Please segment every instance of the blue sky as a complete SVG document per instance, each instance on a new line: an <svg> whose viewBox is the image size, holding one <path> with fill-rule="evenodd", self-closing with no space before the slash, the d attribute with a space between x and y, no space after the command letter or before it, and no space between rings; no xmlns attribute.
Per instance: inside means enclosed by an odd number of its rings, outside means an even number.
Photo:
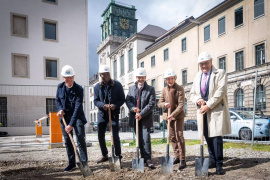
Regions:
<svg viewBox="0 0 270 180"><path fill-rule="evenodd" d="M158 26L168 30L175 26L182 21L187 17L194 16L195 18L201 15L215 6L224 1L225 0L119 0L117 1L125 4L134 5L137 10L136 13L136 17L138 20L138 25L137 32L141 31L146 25L150 24ZM89 56L89 77L93 76L98 70L98 56L96 53L97 47L101 42L101 30L100 26L102 22L101 15L110 2L110 0L88 0L88 34Z"/></svg>

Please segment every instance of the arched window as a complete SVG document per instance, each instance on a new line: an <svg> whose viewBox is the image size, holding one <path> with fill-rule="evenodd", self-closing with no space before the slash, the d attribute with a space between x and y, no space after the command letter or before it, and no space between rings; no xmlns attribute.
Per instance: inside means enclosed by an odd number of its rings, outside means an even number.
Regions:
<svg viewBox="0 0 270 180"><path fill-rule="evenodd" d="M235 98L235 107L243 107L244 105L244 93L243 89L238 89L237 91L236 89Z"/></svg>
<svg viewBox="0 0 270 180"><path fill-rule="evenodd" d="M187 99L185 97L184 106L184 111L186 115L187 113Z"/></svg>
<svg viewBox="0 0 270 180"><path fill-rule="evenodd" d="M259 110L266 109L266 91L264 86L263 85L259 85L257 88L256 93L256 109L261 109Z"/></svg>
<svg viewBox="0 0 270 180"><path fill-rule="evenodd" d="M91 118L90 121L93 122L93 114L91 114L90 117Z"/></svg>
<svg viewBox="0 0 270 180"><path fill-rule="evenodd" d="M125 108L123 106L121 109L121 118L124 118L125 116Z"/></svg>
<svg viewBox="0 0 270 180"><path fill-rule="evenodd" d="M96 113L94 113L94 122L96 122Z"/></svg>

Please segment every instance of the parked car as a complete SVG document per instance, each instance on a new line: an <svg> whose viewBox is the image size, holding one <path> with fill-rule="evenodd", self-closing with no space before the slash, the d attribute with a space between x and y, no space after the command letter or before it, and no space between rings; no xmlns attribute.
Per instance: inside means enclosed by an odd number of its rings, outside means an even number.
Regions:
<svg viewBox="0 0 270 180"><path fill-rule="evenodd" d="M152 123L154 124L154 129L156 129L160 130L161 128L160 129L160 124L161 123L157 122Z"/></svg>
<svg viewBox="0 0 270 180"><path fill-rule="evenodd" d="M228 109L231 111L248 111L253 112L253 108L247 107L235 107L233 108ZM264 114L260 109L256 109L255 114L255 115L259 116L263 119L270 119L270 116L268 116L264 115Z"/></svg>
<svg viewBox="0 0 270 180"><path fill-rule="evenodd" d="M94 121L93 127L93 131L97 131L97 124L99 123L95 122Z"/></svg>
<svg viewBox="0 0 270 180"><path fill-rule="evenodd" d="M188 130L197 131L198 129L197 125L197 121L195 120L186 120L184 123L184 130Z"/></svg>
<svg viewBox="0 0 270 180"><path fill-rule="evenodd" d="M134 129L129 126L129 121L128 117L124 117L126 118L119 119L119 131L122 132L132 132L133 130Z"/></svg>
<svg viewBox="0 0 270 180"><path fill-rule="evenodd" d="M165 120L162 121L161 120L160 126L160 130L163 130L163 121L164 121L165 124L164 129L167 129L167 125Z"/></svg>
<svg viewBox="0 0 270 180"><path fill-rule="evenodd" d="M230 111L230 117L232 133L226 136L238 137L243 140L251 140L252 136L253 116L253 111L231 110ZM254 138L269 137L269 132L270 122L268 119L262 118L259 116L255 115L255 117Z"/></svg>
<svg viewBox="0 0 270 180"><path fill-rule="evenodd" d="M154 127L151 127L150 129L150 133L154 133Z"/></svg>

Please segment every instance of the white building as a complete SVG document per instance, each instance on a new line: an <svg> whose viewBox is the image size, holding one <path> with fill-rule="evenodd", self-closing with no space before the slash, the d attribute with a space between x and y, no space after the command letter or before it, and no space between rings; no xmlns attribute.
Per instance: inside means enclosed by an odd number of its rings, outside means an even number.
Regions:
<svg viewBox="0 0 270 180"><path fill-rule="evenodd" d="M33 121L45 115L50 111L55 111L55 107L54 100L56 92L56 85L62 82L61 69L66 64L73 66L76 72L75 81L82 86L88 85L89 76L88 63L87 6L87 0L21 0L9 0L7 1L0 1L0 19L1 23L0 30L0 78L1 124L0 131L5 131L12 135L34 134L35 132ZM43 132L48 134L48 127L46 123L43 123Z"/></svg>

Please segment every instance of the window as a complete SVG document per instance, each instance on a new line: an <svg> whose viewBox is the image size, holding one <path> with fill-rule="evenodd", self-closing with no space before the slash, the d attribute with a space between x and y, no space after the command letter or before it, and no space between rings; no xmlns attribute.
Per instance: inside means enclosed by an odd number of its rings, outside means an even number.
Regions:
<svg viewBox="0 0 270 180"><path fill-rule="evenodd" d="M45 57L45 69L46 67L45 72L46 76L44 77L49 78L55 78L59 77L57 75L58 64L56 59L46 59Z"/></svg>
<svg viewBox="0 0 270 180"><path fill-rule="evenodd" d="M141 67L144 68L144 61L141 62Z"/></svg>
<svg viewBox="0 0 270 180"><path fill-rule="evenodd" d="M129 56L129 71L132 71L133 69L133 49L129 50L129 54L128 52Z"/></svg>
<svg viewBox="0 0 270 180"><path fill-rule="evenodd" d="M0 97L0 127L7 127L7 97Z"/></svg>
<svg viewBox="0 0 270 180"><path fill-rule="evenodd" d="M151 86L155 88L156 84L156 80L154 79L152 79L151 82Z"/></svg>
<svg viewBox="0 0 270 180"><path fill-rule="evenodd" d="M204 42L208 41L209 39L210 41L210 25L208 25L204 27Z"/></svg>
<svg viewBox="0 0 270 180"><path fill-rule="evenodd" d="M218 24L218 34L220 35L224 33L225 33L225 16L224 16L220 18L219 17Z"/></svg>
<svg viewBox="0 0 270 180"><path fill-rule="evenodd" d="M260 65L265 63L265 45L263 44L259 44L261 45L257 45L255 48L256 53L255 51L256 56L255 58L256 60L256 65Z"/></svg>
<svg viewBox="0 0 270 180"><path fill-rule="evenodd" d="M224 69L226 72L226 57L221 57L223 58L219 58L219 69Z"/></svg>
<svg viewBox="0 0 270 180"><path fill-rule="evenodd" d="M235 107L244 107L244 93L243 89L238 89L235 94Z"/></svg>
<svg viewBox="0 0 270 180"><path fill-rule="evenodd" d="M57 1L59 0L41 0L44 2L55 4L57 4Z"/></svg>
<svg viewBox="0 0 270 180"><path fill-rule="evenodd" d="M155 56L152 56L151 59L151 67L155 66Z"/></svg>
<svg viewBox="0 0 270 180"><path fill-rule="evenodd" d="M44 40L45 40L57 41L58 40L57 35L57 22L55 21L47 20L43 20L44 30Z"/></svg>
<svg viewBox="0 0 270 180"><path fill-rule="evenodd" d="M117 79L117 61L116 59L113 63L114 73L114 79Z"/></svg>
<svg viewBox="0 0 270 180"><path fill-rule="evenodd" d="M121 118L124 118L125 116L125 108L123 106L121 109Z"/></svg>
<svg viewBox="0 0 270 180"><path fill-rule="evenodd" d="M51 112L58 112L55 102L55 98L46 98L46 114L49 114ZM47 118L47 126L49 126L49 118Z"/></svg>
<svg viewBox="0 0 270 180"><path fill-rule="evenodd" d="M93 109L92 102L90 102L90 109Z"/></svg>
<svg viewBox="0 0 270 180"><path fill-rule="evenodd" d="M165 81L164 82L164 87L168 86L167 85Z"/></svg>
<svg viewBox="0 0 270 180"><path fill-rule="evenodd" d="M23 37L27 37L28 35L28 20L27 16L23 15L15 14L11 13L11 35L16 36Z"/></svg>
<svg viewBox="0 0 270 180"><path fill-rule="evenodd" d="M118 31L116 30L114 30L114 36L117 36L118 35Z"/></svg>
<svg viewBox="0 0 270 180"><path fill-rule="evenodd" d="M169 58L169 53L168 48L164 50L164 61L168 60Z"/></svg>
<svg viewBox="0 0 270 180"><path fill-rule="evenodd" d="M94 113L94 122L96 122L96 113Z"/></svg>
<svg viewBox="0 0 270 180"><path fill-rule="evenodd" d="M264 14L264 0L254 0L254 18L258 17Z"/></svg>
<svg viewBox="0 0 270 180"><path fill-rule="evenodd" d="M126 36L126 32L124 31L122 31L122 36L125 37Z"/></svg>
<svg viewBox="0 0 270 180"><path fill-rule="evenodd" d="M266 109L266 91L264 86L263 85L259 85L257 88L256 93L256 109L262 110Z"/></svg>
<svg viewBox="0 0 270 180"><path fill-rule="evenodd" d="M185 97L184 104L184 111L187 116L187 99Z"/></svg>
<svg viewBox="0 0 270 180"><path fill-rule="evenodd" d="M121 61L121 75L124 75L125 72L124 67L124 55L122 55L120 59Z"/></svg>
<svg viewBox="0 0 270 180"><path fill-rule="evenodd" d="M244 59L243 55L243 51L239 52L238 51L235 55L236 65L236 71L239 71L243 69L244 68L243 65L244 62L243 57Z"/></svg>
<svg viewBox="0 0 270 180"><path fill-rule="evenodd" d="M187 83L187 70L183 70L182 73L182 85L188 84Z"/></svg>
<svg viewBox="0 0 270 180"><path fill-rule="evenodd" d="M186 38L183 38L182 41L182 52L186 51Z"/></svg>
<svg viewBox="0 0 270 180"><path fill-rule="evenodd" d="M243 24L243 7L241 7L235 10L235 27L236 27Z"/></svg>
<svg viewBox="0 0 270 180"><path fill-rule="evenodd" d="M12 54L12 76L15 77L29 78L30 77L30 73L29 68L30 67L29 62L29 57L28 55L18 54Z"/></svg>

